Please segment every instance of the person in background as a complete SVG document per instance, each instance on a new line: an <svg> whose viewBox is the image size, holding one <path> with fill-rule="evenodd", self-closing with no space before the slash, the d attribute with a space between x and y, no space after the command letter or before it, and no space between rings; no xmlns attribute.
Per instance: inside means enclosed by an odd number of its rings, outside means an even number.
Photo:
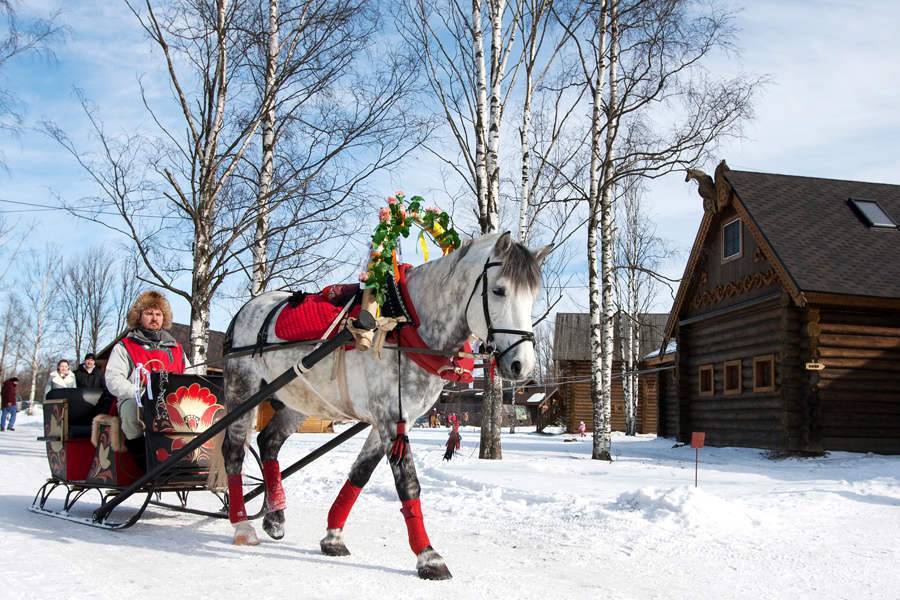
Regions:
<svg viewBox="0 0 900 600"><path fill-rule="evenodd" d="M76 388L77 385L75 376L70 370L69 362L65 359L61 359L57 364L56 371L51 373L48 382L48 390L67 388Z"/></svg>
<svg viewBox="0 0 900 600"><path fill-rule="evenodd" d="M85 388L104 389L104 376L96 366L95 356L92 352L85 355L84 361L75 372L75 376L78 388Z"/></svg>
<svg viewBox="0 0 900 600"><path fill-rule="evenodd" d="M128 332L114 347L106 366L105 377L106 388L117 400L122 430L126 438L126 446L140 464L145 464L146 456L143 427L139 417L135 386L133 380L135 367L140 363L146 371L182 374L190 365L181 345L168 331L172 324L172 311L169 302L161 293L154 291L145 291L138 296L127 315ZM143 387L147 384L145 373L139 373Z"/></svg>
<svg viewBox="0 0 900 600"><path fill-rule="evenodd" d="M586 437L586 426L584 422L579 420L579 424L578 429L581 439L582 438Z"/></svg>
<svg viewBox="0 0 900 600"><path fill-rule="evenodd" d="M2 387L2 401L0 401L2 405L2 416L0 416L0 431L4 431L7 429L14 431L17 409L16 402L18 379L17 377L11 377L3 382Z"/></svg>
<svg viewBox="0 0 900 600"><path fill-rule="evenodd" d="M469 415L468 411L464 411L463 416L463 425L468 428L469 422Z"/></svg>

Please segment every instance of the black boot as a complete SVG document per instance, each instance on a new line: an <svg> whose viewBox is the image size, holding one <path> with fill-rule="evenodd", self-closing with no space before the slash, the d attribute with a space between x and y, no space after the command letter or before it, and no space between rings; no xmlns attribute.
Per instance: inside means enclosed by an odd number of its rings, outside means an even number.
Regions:
<svg viewBox="0 0 900 600"><path fill-rule="evenodd" d="M128 451L134 458L138 466L142 469L146 469L146 450L144 437L143 436L133 439L126 439L125 444Z"/></svg>

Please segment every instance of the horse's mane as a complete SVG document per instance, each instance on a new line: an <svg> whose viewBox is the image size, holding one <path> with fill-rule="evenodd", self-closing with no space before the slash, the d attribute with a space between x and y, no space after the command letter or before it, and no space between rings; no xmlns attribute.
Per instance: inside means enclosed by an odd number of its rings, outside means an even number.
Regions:
<svg viewBox="0 0 900 600"><path fill-rule="evenodd" d="M537 291L540 285L541 277L541 268L533 253L524 245L515 241L511 241L510 247L506 256L503 261L503 266L500 276L508 280L514 289L526 289L533 293ZM454 259L448 273L452 275L456 268L469 252L475 243L489 237L493 237L492 246L500 234L490 234L492 235L465 241L458 250L450 255Z"/></svg>

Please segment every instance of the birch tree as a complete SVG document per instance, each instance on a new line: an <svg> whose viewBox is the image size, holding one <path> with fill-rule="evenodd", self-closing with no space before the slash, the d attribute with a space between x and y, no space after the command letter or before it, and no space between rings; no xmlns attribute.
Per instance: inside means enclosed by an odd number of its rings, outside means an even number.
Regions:
<svg viewBox="0 0 900 600"><path fill-rule="evenodd" d="M9 363L8 358L17 344L17 340L21 339L23 321L22 317L24 310L18 296L10 293L6 298L2 319L2 340L0 340L0 381L5 380L10 372L15 374L18 366L18 360L11 361L11 368L7 369Z"/></svg>
<svg viewBox="0 0 900 600"><path fill-rule="evenodd" d="M730 17L713 6L690 0L603 0L598 4L574 9L584 11L584 19L571 19L572 25L565 25L575 48L583 79L591 94L589 182L586 188L576 180L581 167L559 168L567 172L572 192L583 196L588 207L588 240L589 308L591 314L592 396L594 424L592 458L609 460L611 456L610 414L613 347L614 285L613 251L615 239L613 198L618 185L632 178L656 178L706 159L720 137L739 134L741 122L750 116L752 95L762 81L757 78L711 79L702 64L715 51L731 48Z"/></svg>
<svg viewBox="0 0 900 600"><path fill-rule="evenodd" d="M53 313L55 299L53 286L60 268L60 258L49 246L41 257L33 256L26 270L22 287L27 317L27 326L23 342L29 354L30 380L30 388L28 396L28 414L32 414L35 397L38 372L42 365L41 359L44 348L55 324L59 321Z"/></svg>
<svg viewBox="0 0 900 600"><path fill-rule="evenodd" d="M620 198L619 231L616 242L616 305L619 318L619 354L621 361L621 377L624 395L626 435L635 436L637 427L636 422L640 396L638 368L643 354L651 350L642 346L642 333L652 326L646 318L657 296L660 286L668 286L669 292L673 293L672 280L659 273L662 263L674 254L667 243L657 235L655 226L644 210L642 199L645 191L639 181L627 188Z"/></svg>

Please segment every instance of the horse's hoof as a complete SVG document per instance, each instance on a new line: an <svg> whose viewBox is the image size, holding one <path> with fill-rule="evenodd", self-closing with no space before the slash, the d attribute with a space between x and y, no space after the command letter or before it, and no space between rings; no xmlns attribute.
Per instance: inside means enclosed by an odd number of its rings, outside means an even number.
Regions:
<svg viewBox="0 0 900 600"><path fill-rule="evenodd" d="M417 564L417 569L418 575L421 579L430 580L447 580L453 578L442 557L429 546L418 555Z"/></svg>
<svg viewBox="0 0 900 600"><path fill-rule="evenodd" d="M235 525L235 530L233 540L233 545L242 546L254 546L260 543L254 528L248 521L241 521Z"/></svg>
<svg viewBox="0 0 900 600"><path fill-rule="evenodd" d="M263 521L263 530L272 538L278 540L283 539L285 532L284 524L285 522L284 510L276 510L266 514Z"/></svg>
<svg viewBox="0 0 900 600"><path fill-rule="evenodd" d="M343 542L341 529L327 529L326 537L321 540L320 547L323 554L330 556L347 556L351 554Z"/></svg>

